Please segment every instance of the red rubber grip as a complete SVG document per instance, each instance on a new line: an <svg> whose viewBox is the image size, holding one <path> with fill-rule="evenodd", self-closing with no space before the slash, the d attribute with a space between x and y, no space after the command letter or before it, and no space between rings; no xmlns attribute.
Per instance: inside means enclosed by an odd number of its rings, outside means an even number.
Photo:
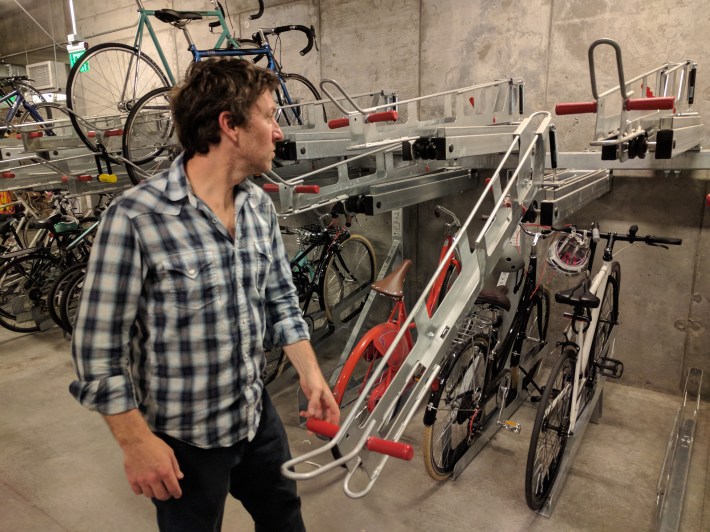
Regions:
<svg viewBox="0 0 710 532"><path fill-rule="evenodd" d="M331 129L335 129L345 127L349 125L349 119L348 117L345 117L341 118L328 120L328 127Z"/></svg>
<svg viewBox="0 0 710 532"><path fill-rule="evenodd" d="M413 446L406 444L374 437L368 437L366 444L366 448L371 451L408 461L412 459L414 455ZM312 418L309 418L306 423L306 428L312 432L331 438L335 437L339 429L338 426L325 421Z"/></svg>
<svg viewBox="0 0 710 532"><path fill-rule="evenodd" d="M263 190L267 192L278 192L279 188L276 184L267 183L263 185Z"/></svg>
<svg viewBox="0 0 710 532"><path fill-rule="evenodd" d="M398 118L398 112L393 110L388 111L384 111L380 112L372 113L368 115L366 121L369 123L383 122L390 121L396 121Z"/></svg>
<svg viewBox="0 0 710 532"><path fill-rule="evenodd" d="M597 101L592 102L580 102L560 103L555 106L555 113L558 115L581 114L586 113L597 113Z"/></svg>
<svg viewBox="0 0 710 532"><path fill-rule="evenodd" d="M297 193L318 194L320 191L319 185L299 185L295 186L294 191Z"/></svg>
<svg viewBox="0 0 710 532"><path fill-rule="evenodd" d="M658 97L646 98L630 99L626 100L625 108L630 111L633 110L670 110L674 109L675 103L675 98L671 96L672 97Z"/></svg>
<svg viewBox="0 0 710 532"><path fill-rule="evenodd" d="M412 459L414 455L414 451L411 445L393 441L381 439L376 437L368 437L366 445L367 449L371 451L408 461Z"/></svg>
<svg viewBox="0 0 710 532"><path fill-rule="evenodd" d="M16 175L12 172L11 172L7 171L9 172L4 172L0 175L2 175L2 178L14 178L15 176Z"/></svg>
<svg viewBox="0 0 710 532"><path fill-rule="evenodd" d="M710 207L710 195L709 193L706 197L706 206L709 207Z"/></svg>
<svg viewBox="0 0 710 532"><path fill-rule="evenodd" d="M33 131L28 134L28 137L32 139L33 138L39 138L43 136L45 134L41 131Z"/></svg>
<svg viewBox="0 0 710 532"><path fill-rule="evenodd" d="M339 429L337 425L327 422L323 420L313 418L309 418L306 422L306 427L309 431L325 436L329 438L333 438L336 434Z"/></svg>
<svg viewBox="0 0 710 532"><path fill-rule="evenodd" d="M123 135L123 129L119 128L117 129L113 129L107 130L104 132L104 136L106 137L121 136Z"/></svg>

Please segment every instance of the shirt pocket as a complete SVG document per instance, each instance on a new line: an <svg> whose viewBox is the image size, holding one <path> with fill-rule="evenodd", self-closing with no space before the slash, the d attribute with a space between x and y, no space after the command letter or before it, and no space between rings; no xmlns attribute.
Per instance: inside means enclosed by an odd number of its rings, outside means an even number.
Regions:
<svg viewBox="0 0 710 532"><path fill-rule="evenodd" d="M266 281L271 265L273 258L273 250L271 241L267 240L256 240L255 244L257 258L256 281L257 287L260 293L264 293L265 289Z"/></svg>
<svg viewBox="0 0 710 532"><path fill-rule="evenodd" d="M165 298L167 302L182 310L199 310L217 301L220 294L218 285L215 260L213 252L208 250L197 250L195 251L171 255L163 261L162 266L168 292Z"/></svg>

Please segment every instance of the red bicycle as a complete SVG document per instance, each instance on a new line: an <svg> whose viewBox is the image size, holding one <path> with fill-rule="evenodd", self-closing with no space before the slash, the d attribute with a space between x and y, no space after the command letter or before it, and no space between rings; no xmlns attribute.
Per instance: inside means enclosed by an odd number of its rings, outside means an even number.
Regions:
<svg viewBox="0 0 710 532"><path fill-rule="evenodd" d="M372 288L375 292L392 300L393 308L387 321L379 324L368 330L355 346L342 368L333 389L333 395L341 408L355 402L367 385L376 365L389 349L408 316L407 308L405 304L403 286L406 275L413 263L407 258L386 277L372 284ZM387 369L379 374L369 393L366 404L367 412L372 412L412 348L413 342L411 331L416 325L411 323L387 363ZM443 268L425 304L430 317L441 303L453 282L462 269L458 254L453 253L448 260L448 268ZM439 258L439 265L444 260L457 232L461 228L461 223L454 213L440 206L436 206L434 212L436 217L446 216L452 220L445 223L445 234Z"/></svg>

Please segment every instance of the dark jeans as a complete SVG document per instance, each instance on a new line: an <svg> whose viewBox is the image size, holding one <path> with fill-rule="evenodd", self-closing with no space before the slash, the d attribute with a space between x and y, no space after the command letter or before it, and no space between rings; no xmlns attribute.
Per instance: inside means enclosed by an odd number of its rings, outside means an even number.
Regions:
<svg viewBox="0 0 710 532"><path fill-rule="evenodd" d="M290 458L287 437L282 423L268 395L264 390L261 421L255 438L250 442L244 440L228 448L204 449L196 447L162 434L157 434L172 447L184 476L180 483L183 495L180 499L172 498L166 501L152 500L156 507L159 527L162 532L212 532L221 530L225 502L228 493L240 501L255 521L256 532L305 531L300 509L301 503L296 491L296 482L281 476L280 465Z"/></svg>

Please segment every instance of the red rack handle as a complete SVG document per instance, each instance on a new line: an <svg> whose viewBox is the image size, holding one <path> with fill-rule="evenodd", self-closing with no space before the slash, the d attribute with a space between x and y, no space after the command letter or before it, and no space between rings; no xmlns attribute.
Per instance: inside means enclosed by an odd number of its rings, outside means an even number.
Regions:
<svg viewBox="0 0 710 532"><path fill-rule="evenodd" d="M412 459L414 455L414 450L411 445L370 436L366 442L366 448L371 451L408 461ZM309 418L306 423L306 428L312 432L331 438L335 437L339 429L338 426L319 419Z"/></svg>
<svg viewBox="0 0 710 532"><path fill-rule="evenodd" d="M344 127L347 127L349 124L349 119L348 117L344 117L342 118L332 119L328 121L328 127L331 129L336 129Z"/></svg>
<svg viewBox="0 0 710 532"><path fill-rule="evenodd" d="M631 98L627 100L625 106L627 111L636 110L672 110L675 106L675 97L656 97L632 99Z"/></svg>
<svg viewBox="0 0 710 532"><path fill-rule="evenodd" d="M580 114L587 113L597 113L597 104L596 100L591 102L578 102L560 103L555 106L555 114L560 115Z"/></svg>
<svg viewBox="0 0 710 532"><path fill-rule="evenodd" d="M390 121L396 121L398 118L398 112L393 110L388 111L384 111L380 112L372 113L368 115L366 121L369 123L383 122Z"/></svg>
<svg viewBox="0 0 710 532"><path fill-rule="evenodd" d="M294 187L294 192L298 193L317 194L320 192L320 185L298 185ZM264 191L269 192L278 192L279 190L278 185L270 183L263 184Z"/></svg>

